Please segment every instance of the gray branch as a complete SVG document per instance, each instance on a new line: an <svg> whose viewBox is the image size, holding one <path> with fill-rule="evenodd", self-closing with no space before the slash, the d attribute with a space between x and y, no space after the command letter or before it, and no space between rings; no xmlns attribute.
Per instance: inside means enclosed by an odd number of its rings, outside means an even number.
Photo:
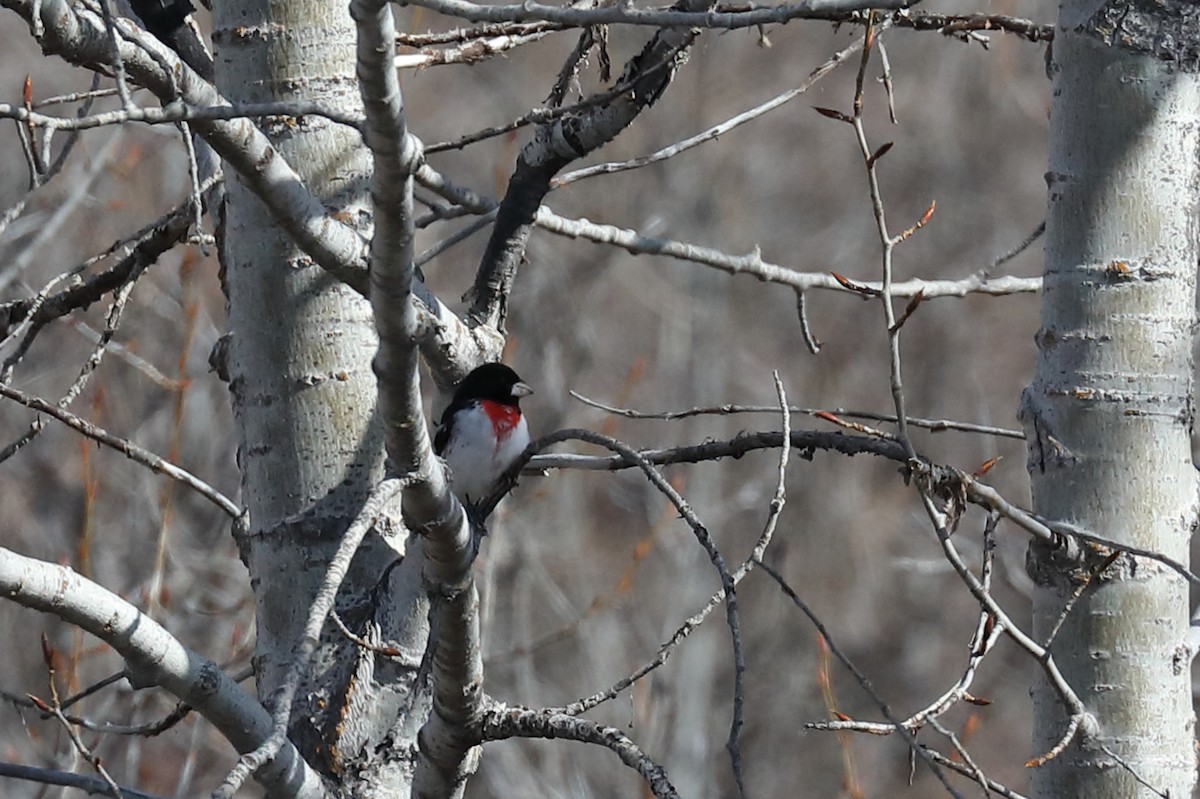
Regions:
<svg viewBox="0 0 1200 799"><path fill-rule="evenodd" d="M633 230L595 223L585 219L576 220L558 216L543 205L535 214L534 223L541 228L558 235L614 245L636 255L645 254L666 256L709 266L732 275L747 274L761 281L787 286L799 291L817 289L856 293L864 297L877 296L882 292L882 282L876 281L840 282L832 272L804 272L766 261L757 249L745 255L734 255L707 247L664 238L650 237ZM993 277L978 273L958 280L928 280L916 278L892 284L889 293L894 298L906 298L921 293L925 299L944 297L961 297L971 294L998 296L1041 291L1042 279L1009 276Z"/></svg>
<svg viewBox="0 0 1200 799"><path fill-rule="evenodd" d="M38 412L49 415L88 438L123 453L130 459L156 472L179 482L211 502L235 520L241 517L243 511L238 505L192 473L129 441L121 438L39 397L28 394L0 383L0 395Z"/></svg>
<svg viewBox="0 0 1200 799"><path fill-rule="evenodd" d="M656 763L619 729L605 726L593 721L548 710L536 710L498 705L485 710L481 719L480 736L482 741L504 740L515 737L531 738L564 739L601 745L611 750L626 764L642 775L653 795L659 799L678 799L678 794L668 778L665 769Z"/></svg>
<svg viewBox="0 0 1200 799"><path fill-rule="evenodd" d="M4 762L0 762L0 777L24 780L45 785L62 786L84 791L89 795L100 795L114 797L121 799L163 799L161 797L124 786L119 787L119 796L103 779L57 770Z"/></svg>
<svg viewBox="0 0 1200 799"><path fill-rule="evenodd" d="M431 608L439 635L433 641L433 711L418 735L419 755L413 780L414 796L434 798L459 796L477 765L478 752L467 733L479 717L482 699L482 660L479 642L478 597L471 570L475 549L463 507L451 494L444 469L433 453L423 411L418 368L418 338L421 331L414 300L413 221L413 182L421 161L419 142L407 132L403 100L391 52L396 34L390 3L379 0L353 0L350 11L358 29L357 69L366 115L366 140L376 159L372 188L375 211L375 230L371 248L371 298L380 343L374 365L379 383L379 406L386 430L386 448L393 468L409 480L402 499L409 525L423 536L426 581L438 595Z"/></svg>
<svg viewBox="0 0 1200 799"><path fill-rule="evenodd" d="M160 686L197 710L223 734L239 752L250 752L271 734L271 720L266 710L213 662L186 648L159 624L131 604L67 567L50 564L0 547L0 594L20 605L51 614L98 637L114 648L126 661L126 677L135 688ZM273 796L300 799L328 799L323 783L290 743L285 743L278 757L254 776Z"/></svg>
<svg viewBox="0 0 1200 799"><path fill-rule="evenodd" d="M332 217L252 121L239 115L253 111L319 113L328 116L328 110L315 106L234 108L216 89L159 42L126 19L118 19L120 56L131 79L153 92L166 107L159 113L146 109L126 113L154 119L159 115L196 115L192 127L224 159L271 212L277 222L319 266L362 293L367 291L368 245L355 230ZM0 6L14 11L35 28L44 28L43 48L75 65L88 66L108 61L108 43L103 21L98 15L60 0L0 0ZM433 310L421 332L432 331L422 339L424 356L444 370L465 372L470 366L500 351L492 337L469 330L419 280L414 287L424 304ZM190 107L187 113L173 110L177 101ZM350 123L358 120L348 117L337 121ZM228 120L220 108L230 108Z"/></svg>
<svg viewBox="0 0 1200 799"><path fill-rule="evenodd" d="M366 245L354 230L330 217L321 203L251 121L243 118L228 120L196 120L195 129L238 174L270 210L277 221L319 265L361 291L365 290ZM127 20L118 19L121 36L117 44L128 74L167 104L178 98L195 107L229 106L217 90L156 39L143 32ZM79 66L108 61L108 45L103 21L98 15L62 0L44 0L37 4L23 0L0 0L1 4L33 22L35 10L41 9L38 20L44 27L43 48Z"/></svg>
<svg viewBox="0 0 1200 799"><path fill-rule="evenodd" d="M697 11L693 4L683 4L683 10L639 9L623 3L588 9L569 8L532 2L506 5L482 5L464 0L403 0L403 5L414 5L473 22L549 22L581 27L609 24L619 24L663 27L733 29L785 23L794 19L826 19L849 12L869 9L894 10L915 5L917 0L810 0L801 3L754 7L744 11Z"/></svg>
<svg viewBox="0 0 1200 799"><path fill-rule="evenodd" d="M699 31L692 27L666 27L659 30L636 56L627 63L619 83L625 90L587 107L538 127L531 142L522 149L470 292L471 304L468 315L473 322L504 329L508 300L540 203L550 189L553 177L566 165L611 141L660 97L686 59L690 47ZM709 11L716 0L681 0L680 6L687 11ZM628 12L623 3L599 11ZM460 0L437 0L455 4L474 5ZM529 10L542 8L533 3Z"/></svg>

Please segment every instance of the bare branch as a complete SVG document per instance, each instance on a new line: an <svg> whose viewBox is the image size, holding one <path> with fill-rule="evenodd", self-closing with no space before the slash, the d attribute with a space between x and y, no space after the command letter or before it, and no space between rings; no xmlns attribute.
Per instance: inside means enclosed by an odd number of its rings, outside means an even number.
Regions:
<svg viewBox="0 0 1200 799"><path fill-rule="evenodd" d="M515 737L572 740L604 746L618 755L622 761L643 776L651 793L659 799L679 799L675 789L669 781L665 770L646 755L637 745L618 729L601 725L593 721L552 711L495 705L485 710L480 721L479 741L504 740Z"/></svg>
<svg viewBox="0 0 1200 799"><path fill-rule="evenodd" d="M554 711L570 715L578 715L616 697L643 677L665 663L678 645L690 635L725 598L725 592L723 588L711 596L703 608L685 621L659 650L654 659L640 667L627 677L620 680L608 689L578 700ZM764 556L773 536L786 499L786 474L790 448L781 446L775 494L769 507L766 522L749 556L733 575L733 583L738 586L744 578ZM790 437L791 423L790 415L782 385L776 376L776 387L780 401L783 420L784 435Z"/></svg>
<svg viewBox="0 0 1200 799"><path fill-rule="evenodd" d="M808 317L807 310L806 292L802 291L795 292L797 314L805 344L811 354L815 355L819 353L822 346L820 342L812 331Z"/></svg>
<svg viewBox="0 0 1200 799"><path fill-rule="evenodd" d="M361 292L366 290L366 245L354 230L331 217L253 122L242 118L231 120L195 120L196 131L244 178L248 187L263 201L277 221L319 265ZM168 104L178 98L194 107L229 106L215 88L185 64L174 53L127 20L118 20L120 54L130 76ZM107 38L102 19L82 7L72 7L63 0L1 0L0 4L33 21L35 12L40 11L37 21L45 26L43 47L71 62L83 65L108 61Z"/></svg>
<svg viewBox="0 0 1200 799"><path fill-rule="evenodd" d="M4 264L0 272L0 291L6 288L27 268L34 263L46 244L61 234L63 226L74 211L91 196L92 186L107 170L112 156L122 135L118 132L108 137L81 178L72 184L66 197L57 204L49 219L41 225L34 239L27 243L16 256ZM18 214L23 206L23 201L11 210ZM6 225L15 217L4 220Z"/></svg>
<svg viewBox="0 0 1200 799"><path fill-rule="evenodd" d="M1094 740L1100 726L1094 715L1089 712L1060 671L1051 652L1032 638L1014 623L982 583L966 566L952 541L949 518L934 498L939 488L938 481L924 464L913 463L914 474L923 506L937 534L945 557L981 606L994 617L997 624L1003 627L1007 636L1039 663L1049 682L1070 714L1071 721L1064 736L1053 749L1030 762L1038 764L1046 762L1061 753L1078 732L1088 740Z"/></svg>
<svg viewBox="0 0 1200 799"><path fill-rule="evenodd" d="M640 469L654 487L668 499L691 529L718 573L724 595L727 624L730 630L734 660L734 687L733 710L728 743L733 768L741 793L745 794L742 782L740 748L738 739L743 722L743 685L745 666L734 579L707 528L685 500L654 466L650 460L627 445L608 436L581 429L570 429L558 431L531 443L523 456L509 470L510 476L520 469L523 458L558 441L579 440L609 449ZM502 493L489 498L479 509L485 517L499 500ZM782 433L778 435L780 443L784 440Z"/></svg>
<svg viewBox="0 0 1200 799"><path fill-rule="evenodd" d="M828 645L830 650L854 677L862 689L876 704L882 713L905 740L912 752L922 759L951 795L963 799L960 795L948 782L943 772L916 740L914 736L895 715L886 701L877 693L869 680L840 649L822 622L792 588L777 570L760 560L758 564L776 583L783 592L808 618Z"/></svg>
<svg viewBox="0 0 1200 799"><path fill-rule="evenodd" d="M194 709L180 701L172 711L163 718L153 722L142 724L119 724L103 721L96 721L80 716L63 713L63 717L71 724L94 732L124 736L138 736L153 737L171 728L188 716ZM74 703L108 685L125 679L125 671L120 671L76 694L62 701L58 706L64 711ZM0 690L0 697L17 707L36 709L40 711L43 718L49 718L52 714L44 710L40 699L36 702L27 695L21 696L5 690Z"/></svg>
<svg viewBox="0 0 1200 799"><path fill-rule="evenodd" d="M1078 540L1109 550L1157 561L1167 566L1195 585L1200 585L1200 576L1188 568L1186 564L1157 552L1115 541L1068 523L1046 520L1008 501L993 488L963 473L958 473L958 479L962 481L967 499L972 502L995 512L1008 519L1037 538L1054 546L1063 546L1065 540Z"/></svg>
<svg viewBox="0 0 1200 799"><path fill-rule="evenodd" d="M901 727L915 733L927 724L935 723L937 719L966 697L976 673L984 658L1004 632L1002 625L996 623L990 612L982 611L969 647L969 655L967 665L962 674L952 687L931 703L900 723ZM881 735L889 735L897 730L896 724L852 719L835 719L826 721L805 723L806 728L835 731L850 731ZM989 591L992 571L992 536L999 516L993 513L988 519L985 529L984 567L981 583L985 589Z"/></svg>
<svg viewBox="0 0 1200 799"><path fill-rule="evenodd" d="M927 747L922 747L931 759L939 765L968 777L975 777L974 772L965 764L947 757L936 751ZM987 789L1006 799L1027 799L1029 798L991 779L986 779L986 785Z"/></svg>
<svg viewBox="0 0 1200 799"><path fill-rule="evenodd" d="M908 436L906 402L903 390L900 345L900 325L897 321L893 304L893 248L930 220L935 206L931 205L919 222L899 235L893 236L889 232L877 169L878 155L869 144L863 119L864 82L873 44L882 33L874 24L873 12L868 12L860 65L856 78L851 121L865 167L870 200L881 249L881 276L879 296L883 310L890 355L889 382L897 419L897 436L911 457L916 458L916 452ZM920 292L913 297L924 297L924 293Z"/></svg>
<svg viewBox="0 0 1200 799"><path fill-rule="evenodd" d="M1020 255L1026 250L1045 233L1046 224L1044 219L1023 241L1013 248L997 257L983 272L984 276L989 275L997 268Z"/></svg>
<svg viewBox="0 0 1200 799"><path fill-rule="evenodd" d="M684 3L681 10L638 9L624 3L609 6L581 9L550 6L534 2L509 5L482 5L464 0L404 0L405 4L423 7L442 14L475 22L505 23L520 22L550 22L579 27L608 24L620 24L665 27L733 29L785 23L794 19L829 19L835 15L872 8L881 9L901 9L913 4L915 0L812 0L800 3L753 7L743 11L698 11L693 4Z"/></svg>
<svg viewBox="0 0 1200 799"><path fill-rule="evenodd" d="M554 32L564 30L571 26L551 23L536 22L532 23L507 23L478 25L470 28L459 28L448 31L419 33L397 31L397 43L401 46L416 48L424 48L438 45L466 43L475 40L498 37L521 37L540 32Z"/></svg>
<svg viewBox="0 0 1200 799"><path fill-rule="evenodd" d="M240 751L250 751L263 742L271 733L271 719L265 710L214 663L183 647L170 633L131 604L66 567L50 564L0 548L0 594L20 605L51 614L98 637L114 648L127 662L126 676L135 688L159 685L198 710ZM256 774L256 779L275 795L300 799L328 799L321 781L289 743L285 745L279 756Z"/></svg>
<svg viewBox="0 0 1200 799"><path fill-rule="evenodd" d="M26 694L32 703L48 717L54 718L63 728L77 753L93 768L108 787L111 794L122 799L122 793L120 788L104 766L100 758L83 741L78 732L64 714L59 701L55 666L56 654L49 644L44 631L41 638L43 658L47 668L49 689L52 701L46 702L32 694Z"/></svg>
<svg viewBox="0 0 1200 799"><path fill-rule="evenodd" d="M1014 34L1033 42L1048 42L1054 39L1054 25L1042 25L1026 19L1002 15L968 14L944 14L914 11L905 8L888 17L899 28L908 28L920 31L937 31L949 36L955 36L966 39L965 34L992 31ZM845 22L857 22L862 20L847 16Z"/></svg>
<svg viewBox="0 0 1200 799"><path fill-rule="evenodd" d="M26 122L33 126L57 130L79 131L134 122L149 124L171 124L201 121L222 121L278 117L301 118L308 116L316 116L359 130L363 127L363 118L357 114L343 112L315 102L291 101L253 104L247 103L204 106L195 106L177 98L158 107L143 108L137 106L84 116L63 117L44 114L8 104L0 104L0 117Z"/></svg>
<svg viewBox="0 0 1200 799"><path fill-rule="evenodd" d="M123 453L132 460L145 466L155 472L171 478L190 488L215 505L233 519L241 518L242 510L238 505L192 473L129 441L121 438L43 399L0 383L0 395L38 412L49 415L88 438Z"/></svg>
<svg viewBox="0 0 1200 799"><path fill-rule="evenodd" d="M376 159L371 191L375 208L375 231L371 249L370 294L380 345L374 363L379 388L379 409L386 431L386 447L391 467L407 479L402 502L411 527L423 536L426 581L436 596L429 613L436 616L438 634L428 643L433 648L433 709L418 736L419 754L413 779L414 795L433 797L458 795L464 780L476 769L478 753L468 737L482 710L482 661L479 640L478 596L471 569L475 554L474 541L462 506L451 493L443 466L434 456L425 421L418 368L418 337L421 331L414 301L413 218L413 182L421 160L419 144L407 131L402 94L390 54L396 31L390 4L381 0L353 0L350 10L358 31L357 70L367 118L366 139Z"/></svg>
<svg viewBox="0 0 1200 799"><path fill-rule="evenodd" d="M611 174L638 168L665 160L718 137L783 105L802 94L835 69L848 61L851 56L861 48L861 41L856 41L837 53L810 73L807 79L798 86L767 101L732 117L695 135L647 155L621 162L609 162L574 170L554 179L551 184L553 188L558 188L580 180L602 174Z"/></svg>
<svg viewBox="0 0 1200 799"><path fill-rule="evenodd" d="M537 212L534 221L537 226L550 232L571 238L583 238L597 243L612 244L636 255L645 254L667 256L712 267L729 274L747 274L761 281L780 284L800 291L817 289L856 293L838 280L831 272L801 272L766 261L757 249L745 255L733 255L707 247L656 237L647 236L633 230L562 217L543 205ZM895 298L909 298L920 292L927 299L965 296L972 294L1000 296L1041 291L1042 279L1005 276L992 278L981 273L957 280L928 280L916 278L891 284L891 296ZM858 281L860 285L876 296L882 291L882 282Z"/></svg>
<svg viewBox="0 0 1200 799"><path fill-rule="evenodd" d="M550 29L519 34L506 34L480 39L454 47L439 50L425 49L418 53L397 55L394 60L395 66L400 69L422 68L431 66L453 64L474 64L523 45L538 41L555 32Z"/></svg>
<svg viewBox="0 0 1200 799"><path fill-rule="evenodd" d="M0 777L24 780L45 785L52 785L78 789L90 795L100 795L112 797L116 795L106 782L99 778L81 775L68 772L4 762L0 762ZM164 798L128 787L120 786L120 795L126 799L164 799Z"/></svg>
<svg viewBox="0 0 1200 799"><path fill-rule="evenodd" d="M727 404L718 406L699 407L678 411L646 412L625 408L614 407L586 397L572 390L571 396L587 405L625 418L655 420L675 420L704 415L754 414L779 412L777 407L769 406ZM907 421L910 426L927 429L933 432L949 430L976 433L1020 440L1024 440L1024 433L1018 430L950 420L931 420L909 416ZM841 417L857 418L895 423L895 415L837 408L829 409L819 409L790 406L789 413L812 416L835 415Z"/></svg>
<svg viewBox="0 0 1200 799"><path fill-rule="evenodd" d="M671 448L643 450L637 453L640 459L657 466L677 463L692 463L716 460L727 457L738 458L752 451L778 448L784 440L780 431L768 432L742 433L732 439ZM847 455L872 454L902 463L908 462L906 452L895 440L853 435L837 432L799 430L791 433L791 445L801 451L801 456L808 458L817 450L835 451ZM607 471L638 467L639 462L620 454L608 455L548 454L519 459L514 466L526 474L536 474L549 469L580 469L594 471ZM527 454L558 440L553 435L534 441Z"/></svg>
<svg viewBox="0 0 1200 799"><path fill-rule="evenodd" d="M637 92L639 81L669 70L672 62L664 61L649 67L643 72L631 78L623 78L617 85L589 96L570 106L534 108L507 123L489 127L461 136L454 140L430 144L425 148L428 154L458 149L505 134L532 124L542 124L566 118L579 112L605 105L611 101Z"/></svg>
<svg viewBox="0 0 1200 799"><path fill-rule="evenodd" d="M540 203L550 189L550 180L566 165L612 140L661 96L684 61L698 31L690 27L662 27L635 57L628 61L619 83L630 89L608 100L537 128L532 141L522 149L469 295L468 318L478 324L486 324L503 331L507 310L507 303ZM716 0L681 0L680 7L689 11L709 11ZM587 10L552 9L556 12L585 13L629 10L625 3L604 8ZM502 6L477 6L465 0L433 0L456 6L473 6L489 14ZM603 19L588 24L605 24Z"/></svg>

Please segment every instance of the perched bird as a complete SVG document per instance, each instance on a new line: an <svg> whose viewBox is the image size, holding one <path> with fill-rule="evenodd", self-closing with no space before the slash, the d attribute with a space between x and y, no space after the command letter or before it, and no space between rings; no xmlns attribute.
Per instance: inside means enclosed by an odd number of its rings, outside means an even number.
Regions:
<svg viewBox="0 0 1200 799"><path fill-rule="evenodd" d="M458 386L450 403L444 411L434 437L434 450L450 467L453 491L463 502L477 502L485 498L495 482L530 442L527 424L519 406L520 399L531 394L533 390L509 367L500 363L487 363L471 371Z"/></svg>

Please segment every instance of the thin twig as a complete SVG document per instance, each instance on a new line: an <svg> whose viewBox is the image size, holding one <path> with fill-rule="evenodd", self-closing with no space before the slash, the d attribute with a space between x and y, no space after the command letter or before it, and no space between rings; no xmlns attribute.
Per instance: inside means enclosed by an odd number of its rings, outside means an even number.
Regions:
<svg viewBox="0 0 1200 799"><path fill-rule="evenodd" d="M615 698L643 677L664 664L675 650L707 617L718 606L724 601L725 594L722 588L712 595L702 609L688 618L660 648L655 657L609 688L556 710L568 715L577 715ZM786 471L789 456L785 452L789 447L781 447L775 498L769 507L767 520L749 556L733 575L734 584L738 585L764 556L772 540L786 497L785 489ZM784 427L790 432L790 410L784 397L781 402ZM783 387L777 383L777 392Z"/></svg>
<svg viewBox="0 0 1200 799"><path fill-rule="evenodd" d="M1003 628L989 611L983 609L969 646L969 655L967 667L953 686L940 697L923 709L901 722L902 727L914 733L927 724L936 725L938 718L968 696L968 691L978 668L1003 632ZM806 728L835 731L849 731L879 735L889 735L897 729L894 724L850 719L836 719L826 721L806 723ZM994 531L1000 517L994 513L989 515L984 528L984 554L980 580L985 590L990 590L993 569Z"/></svg>
<svg viewBox="0 0 1200 799"><path fill-rule="evenodd" d="M567 440L579 440L609 449L641 470L653 486L669 500L689 526L708 555L720 578L724 595L727 623L731 633L734 661L734 687L733 708L728 745L736 777L740 780L741 767L739 737L743 723L744 681L745 664L734 579L707 528L684 499L647 458L629 446L608 436L582 429L569 429L559 431L531 443L526 453L536 452L555 443ZM484 503L480 513L485 517L504 493L500 492ZM514 464L510 472L520 468L519 464Z"/></svg>
<svg viewBox="0 0 1200 799"><path fill-rule="evenodd" d="M585 404L613 414L633 419L658 420L674 420L703 415L756 414L777 412L778 408L770 406L728 404L716 406L697 407L679 411L645 412L632 409L615 407L587 397L573 390L569 394ZM909 416L907 420L908 425L936 432L950 430L983 434L1020 440L1024 440L1024 433L1018 430L949 420L937 420L925 419ZM896 419L894 415L838 408L820 409L790 406L789 413L813 416L831 415L895 423Z"/></svg>
<svg viewBox="0 0 1200 799"><path fill-rule="evenodd" d="M806 92L820 80L850 59L861 47L861 41L857 40L834 55L810 73L800 85L763 103L738 114L715 126L647 155L625 161L603 163L571 171L554 179L551 185L556 188L600 174L610 174L638 168L670 158L706 142L715 140L726 133L783 105Z"/></svg>
<svg viewBox="0 0 1200 799"><path fill-rule="evenodd" d="M63 713L60 703L57 686L55 661L57 657L44 632L41 639L42 653L47 672L47 679L51 700L49 704L30 693L28 697L38 709L57 720L64 730L78 754L91 766L108 786L112 795L119 799L123 799L122 791L103 765L100 758L83 741L74 726L67 719Z"/></svg>
<svg viewBox="0 0 1200 799"><path fill-rule="evenodd" d="M128 457L157 473L162 474L187 486L211 502L232 518L237 519L243 514L238 505L213 487L190 472L131 442L114 435L87 421L42 399L6 385L0 384L0 395L36 411L50 416L92 440L123 453Z"/></svg>
<svg viewBox="0 0 1200 799"><path fill-rule="evenodd" d="M868 12L860 65L856 78L851 121L866 170L870 200L881 248L881 266L882 276L879 296L883 309L890 354L890 386L897 419L897 437L913 459L917 454L908 435L906 405L903 389L899 330L893 305L893 250L903 236L893 236L889 233L884 204L876 167L878 159L868 141L863 120L864 84L873 44L880 34L873 22L873 12Z"/></svg>
<svg viewBox="0 0 1200 799"><path fill-rule="evenodd" d="M817 339L812 331L807 314L806 292L802 290L795 291L797 314L801 329L802 336L806 346L810 352L815 355L819 353L822 346L821 342Z"/></svg>
<svg viewBox="0 0 1200 799"><path fill-rule="evenodd" d="M331 610L329 617L344 637L363 649L395 660L414 669L421 667L421 658L413 659L401 648L394 645L376 644L356 634L348 628L336 610Z"/></svg>
<svg viewBox="0 0 1200 799"><path fill-rule="evenodd" d="M985 277L989 276L994 270L1023 253L1027 249L1045 233L1046 223L1044 219L1023 241L1013 248L997 257L988 267L981 271L981 275Z"/></svg>
<svg viewBox="0 0 1200 799"><path fill-rule="evenodd" d="M776 583L783 592L808 618L828 645L830 650L855 678L863 690L876 704L883 715L891 721L898 734L903 737L912 752L922 759L951 795L959 799L963 798L949 783L945 775L899 718L895 716L889 705L875 690L871 682L842 651L822 622L786 581L779 572L761 560L757 563Z"/></svg>
<svg viewBox="0 0 1200 799"><path fill-rule="evenodd" d="M947 757L936 750L922 747L933 761L946 768L968 777L973 777L974 773L967 765ZM986 782L987 789L992 791L1005 799L1029 799L1029 798L989 778Z"/></svg>
<svg viewBox="0 0 1200 799"><path fill-rule="evenodd" d="M287 101L263 103L244 103L208 106L197 106L177 99L157 107L132 107L90 115L67 117L48 115L10 104L0 104L0 118L9 118L47 129L77 131L136 122L147 124L173 124L200 121L213 121L278 117L300 118L311 116L326 118L332 122L361 130L364 124L361 115L349 113L310 101Z"/></svg>
<svg viewBox="0 0 1200 799"><path fill-rule="evenodd" d="M1080 698L1059 669L1051 652L1037 642L1016 625L978 578L974 576L966 566L952 540L949 519L933 498L935 489L929 469L922 464L913 463L913 472L922 503L938 537L944 556L981 606L991 613L1004 629L1007 636L1039 663L1049 682L1070 714L1070 722L1066 731L1058 743L1047 752L1029 762L1035 765L1040 765L1059 755L1074 738L1080 732L1088 741L1094 739L1099 728L1095 716L1088 711Z"/></svg>
<svg viewBox="0 0 1200 799"><path fill-rule="evenodd" d="M671 66L671 62L663 62L652 66L631 80L625 81L612 88L583 99L573 105L547 108L536 108L505 124L486 128L449 141L433 143L426 146L424 152L428 154L457 149L508 133L529 125L548 123L609 102L624 95L633 93L639 83L647 77L668 70Z"/></svg>

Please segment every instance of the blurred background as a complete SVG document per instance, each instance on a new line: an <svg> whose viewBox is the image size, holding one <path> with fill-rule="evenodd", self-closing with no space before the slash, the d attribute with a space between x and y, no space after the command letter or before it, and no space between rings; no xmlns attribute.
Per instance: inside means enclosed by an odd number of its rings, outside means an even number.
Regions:
<svg viewBox="0 0 1200 799"><path fill-rule="evenodd" d="M570 389L602 402L654 412L726 403L774 404L773 369L797 406L891 412L886 332L879 304L841 293L810 293L807 308L819 355L805 348L792 291L697 265L561 238L536 230L510 304L508 359L537 392L525 405L535 435L574 426L599 429L637 447L669 447L780 427L778 415L706 416L671 422L617 418L570 398ZM635 473L560 472L525 480L504 506L478 565L484 599L487 689L501 701L558 706L606 688L645 662L720 585L707 556L672 508ZM869 69L864 113L872 146L895 143L878 168L892 232L908 227L936 200L931 223L895 250L895 278L966 278L1025 240L1043 219L1048 101L1043 45L992 32L985 46L928 32L885 33L899 125L890 124L876 57ZM579 181L546 199L557 212L740 254L759 247L765 260L795 269L878 280L881 253L854 131L811 110L814 105L850 111L857 57L794 101L701 147L640 170ZM917 497L891 461L820 453L791 460L786 507L768 556L896 713L906 716L934 700L962 674L979 609L944 560ZM0 546L72 566L148 610L188 645L236 671L247 665L253 646L252 600L225 518L191 494L51 422L38 437L0 467ZM743 745L748 788L757 797L923 797L943 790L899 739L806 731L804 724L832 715L882 719L877 705L821 646L814 628L765 575L753 574L738 592L748 668ZM225 318L215 259L194 248L177 248L139 280L117 337L74 411L186 467L233 497L239 485L226 389L207 365ZM183 146L175 129L125 126L84 133L59 177L27 198L28 170L11 127L0 138L0 209L28 203L0 238L1 300L23 297L184 201L189 190ZM903 327L904 386L910 415L1015 428L1019 395L1033 373L1037 296L929 300ZM795 87L863 31L856 26L795 22L758 31L705 32L662 100L587 164L643 156ZM688 798L735 794L725 743L732 709L732 652L719 610L662 667L590 716L628 731ZM565 32L474 66L443 66L401 73L411 129L428 144L508 121L543 103L577 34ZM469 797L640 797L644 785L606 751L563 741L490 743ZM1027 784L1034 664L1003 639L985 661L971 690L993 704L957 708L943 718L989 776L1020 792ZM154 737L85 734L118 781L166 796L205 796L234 761L233 750L205 725L191 717ZM733 565L745 559L761 531L775 486L778 452L763 451L735 460L666 469ZM47 616L0 602L0 689L14 696L49 693L38 638L44 632L59 653L57 679L64 695L120 669L105 647ZM74 380L105 323L106 301L42 331L12 385L54 399ZM0 102L18 103L27 73L36 99L89 88L90 75L43 56L19 17L0 16ZM1022 441L973 433L911 431L921 453L969 471L1000 456L987 478L1015 503L1029 504ZM0 704L0 759L88 773L57 724L9 701ZM529 129L430 159L456 182L499 196ZM89 719L152 723L173 709L169 697L116 684L77 706ZM1000 525L995 593L1015 619L1028 619L1023 535ZM457 308L487 238L479 233L424 267L431 286ZM1051 24L1056 7L1046 0L946 1L922 10L1016 15ZM975 565L981 560L983 516L971 513L954 540ZM0 403L1 447L27 432L33 413ZM612 30L614 74L650 32ZM456 22L407 7L398 22L409 31L450 29ZM998 274L1039 275L1041 242L999 268ZM421 231L418 252L470 222L456 219ZM56 792L9 780L0 794L22 798ZM584 92L600 86L595 63L579 76ZM926 730L919 740L950 753L948 742ZM795 427L829 429L827 422L796 416Z"/></svg>

